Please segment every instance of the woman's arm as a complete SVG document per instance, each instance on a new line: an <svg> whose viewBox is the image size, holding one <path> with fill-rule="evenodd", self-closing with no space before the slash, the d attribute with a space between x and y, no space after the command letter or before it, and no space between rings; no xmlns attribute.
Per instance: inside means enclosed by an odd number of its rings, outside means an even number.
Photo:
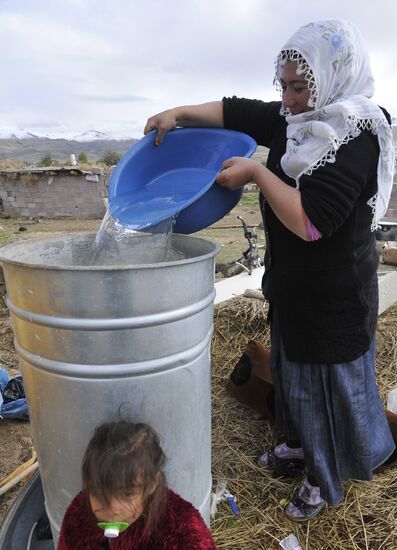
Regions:
<svg viewBox="0 0 397 550"><path fill-rule="evenodd" d="M167 131L171 130L177 127L218 127L223 128L224 124L223 117L223 106L222 101L215 101L202 104L181 106L170 109L157 114L149 118L145 126L144 131L145 135L153 130L157 130L157 134L155 140L155 145L160 145Z"/></svg>
<svg viewBox="0 0 397 550"><path fill-rule="evenodd" d="M299 190L289 186L260 163L246 158L234 157L223 162L223 168L216 181L221 186L230 189L235 189L249 182L255 182L258 186L265 198L275 214L279 219L289 230L302 239L306 241L308 240L307 230L302 212L301 194Z"/></svg>

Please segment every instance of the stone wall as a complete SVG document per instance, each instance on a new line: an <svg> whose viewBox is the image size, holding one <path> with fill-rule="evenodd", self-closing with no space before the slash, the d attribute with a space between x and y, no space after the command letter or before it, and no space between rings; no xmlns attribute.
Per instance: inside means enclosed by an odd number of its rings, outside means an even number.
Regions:
<svg viewBox="0 0 397 550"><path fill-rule="evenodd" d="M98 219L102 218L106 210L107 187L110 171L99 170L86 171L74 168L59 168L24 170L10 170L0 171L0 204L3 214L22 217L41 217L45 218L68 217L87 219Z"/></svg>

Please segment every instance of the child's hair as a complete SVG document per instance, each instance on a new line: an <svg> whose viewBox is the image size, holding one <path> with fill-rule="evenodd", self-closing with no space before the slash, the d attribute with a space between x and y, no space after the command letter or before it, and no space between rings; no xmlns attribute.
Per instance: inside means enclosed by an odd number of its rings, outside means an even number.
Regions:
<svg viewBox="0 0 397 550"><path fill-rule="evenodd" d="M120 421L103 424L97 427L92 438L89 443L85 452L82 465L82 474L83 490L101 499L108 506L111 498L119 494L120 490L136 487L143 490L144 506L143 516L148 530L152 530L162 514L165 503L165 476L162 469L166 461L165 455L160 445L159 436L151 426L143 423L133 423L125 421Z"/></svg>

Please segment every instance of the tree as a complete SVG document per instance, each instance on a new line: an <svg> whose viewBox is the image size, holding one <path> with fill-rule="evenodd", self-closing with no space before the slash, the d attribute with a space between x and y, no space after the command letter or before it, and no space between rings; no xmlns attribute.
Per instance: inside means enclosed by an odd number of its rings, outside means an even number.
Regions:
<svg viewBox="0 0 397 550"><path fill-rule="evenodd" d="M52 165L53 161L50 153L49 153L41 159L39 163L39 166L48 167Z"/></svg>
<svg viewBox="0 0 397 550"><path fill-rule="evenodd" d="M87 156L85 152L80 152L79 156L78 157L78 163L87 164L88 162Z"/></svg>
<svg viewBox="0 0 397 550"><path fill-rule="evenodd" d="M106 151L103 156L101 160L108 166L112 166L117 164L122 156L120 154L114 151Z"/></svg>

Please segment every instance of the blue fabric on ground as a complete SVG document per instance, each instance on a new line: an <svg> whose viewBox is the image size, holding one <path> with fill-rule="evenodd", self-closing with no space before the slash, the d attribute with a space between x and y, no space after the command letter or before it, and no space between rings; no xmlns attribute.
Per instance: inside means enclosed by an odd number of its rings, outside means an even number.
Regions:
<svg viewBox="0 0 397 550"><path fill-rule="evenodd" d="M0 390L2 391L7 384L9 380L8 372L4 368L0 368Z"/></svg>
<svg viewBox="0 0 397 550"><path fill-rule="evenodd" d="M28 406L26 398L22 398L17 400L6 403L2 403L0 410L0 415L5 419L17 419L28 420Z"/></svg>
<svg viewBox="0 0 397 550"><path fill-rule="evenodd" d="M4 368L0 368L0 410L3 403L2 391L3 391L9 380L8 372Z"/></svg>
<svg viewBox="0 0 397 550"><path fill-rule="evenodd" d="M5 419L17 419L28 420L28 408L27 399L23 398L8 402L9 403L4 403L3 400L2 392L5 388L10 380L6 369L0 368L0 416Z"/></svg>
<svg viewBox="0 0 397 550"><path fill-rule="evenodd" d="M338 364L302 364L288 361L285 354L277 322L276 314L272 320L272 339L270 364L276 393L276 421L287 438L301 441L309 471L316 479L320 488L321 497L331 505L337 504L344 496L342 482L348 479L371 480L375 469L391 455L395 446L376 384L374 369L375 337L367 354L351 362Z"/></svg>

